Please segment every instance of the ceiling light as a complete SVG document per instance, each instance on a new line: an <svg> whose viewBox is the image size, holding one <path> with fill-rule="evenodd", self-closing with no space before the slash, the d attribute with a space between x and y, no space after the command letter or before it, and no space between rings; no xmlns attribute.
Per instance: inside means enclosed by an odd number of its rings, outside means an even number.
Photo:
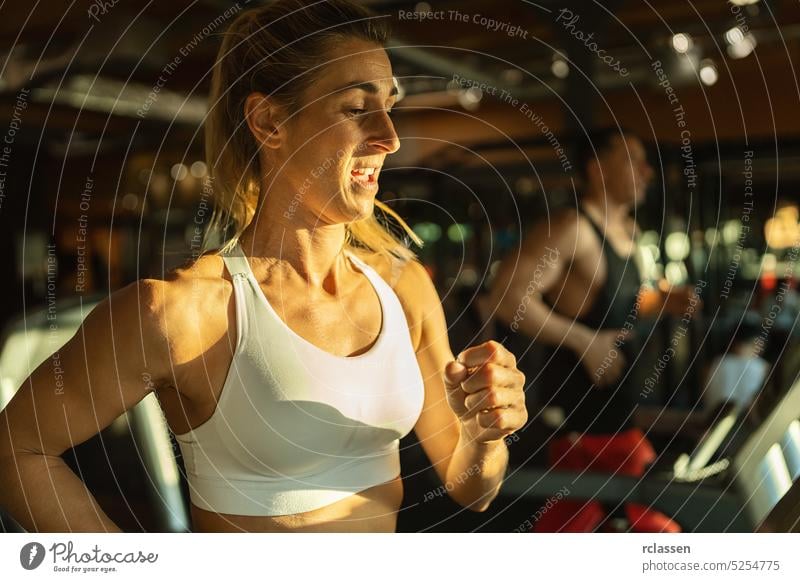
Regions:
<svg viewBox="0 0 800 582"><path fill-rule="evenodd" d="M702 82L706 85L710 86L716 83L718 79L718 73L715 64L709 59L705 59L700 64L699 76Z"/></svg>
<svg viewBox="0 0 800 582"><path fill-rule="evenodd" d="M470 88L460 91L458 95L458 101L465 110L472 111L477 109L483 97L483 91L477 87L470 87Z"/></svg>
<svg viewBox="0 0 800 582"><path fill-rule="evenodd" d="M737 27L730 28L725 34L725 38L729 45L733 45L740 42L744 39L744 34L741 28Z"/></svg>
<svg viewBox="0 0 800 582"><path fill-rule="evenodd" d="M730 57L735 59L739 59L747 57L753 51L757 44L754 36L750 32L742 37L742 39L734 44L730 44L727 48L727 52Z"/></svg>
<svg viewBox="0 0 800 582"><path fill-rule="evenodd" d="M563 59L559 57L554 59L551 65L551 71L554 76L560 79L566 78L569 74L570 69L568 63Z"/></svg>
<svg viewBox="0 0 800 582"><path fill-rule="evenodd" d="M693 43L691 36L686 33L678 33L673 36L671 41L673 49L678 53L683 54L687 53L691 48Z"/></svg>
<svg viewBox="0 0 800 582"><path fill-rule="evenodd" d="M172 166L170 172L172 178L177 181L181 181L187 177L189 173L189 168L185 165L181 163L177 163Z"/></svg>

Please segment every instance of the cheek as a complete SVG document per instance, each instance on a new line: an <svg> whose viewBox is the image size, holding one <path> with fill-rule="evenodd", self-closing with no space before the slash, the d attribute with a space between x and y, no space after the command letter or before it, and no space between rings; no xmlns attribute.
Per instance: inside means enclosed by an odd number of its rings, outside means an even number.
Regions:
<svg viewBox="0 0 800 582"><path fill-rule="evenodd" d="M296 155L318 158L325 157L326 151L332 147L338 136L336 120L327 115L311 112L307 115L299 114L303 117L288 128L287 148Z"/></svg>
<svg viewBox="0 0 800 582"><path fill-rule="evenodd" d="M624 180L627 184L637 184L640 180L640 176L635 168L629 164L628 164L623 172Z"/></svg>
<svg viewBox="0 0 800 582"><path fill-rule="evenodd" d="M632 183L632 175L629 167L627 168L622 168L618 167L610 167L605 176L608 191L617 192L626 188Z"/></svg>
<svg viewBox="0 0 800 582"><path fill-rule="evenodd" d="M317 164L326 166L326 178L341 177L344 171L351 164L354 153L353 141L349 140L347 135L342 132L335 132L331 131L321 135L316 138L308 151L309 155L313 153L313 157Z"/></svg>

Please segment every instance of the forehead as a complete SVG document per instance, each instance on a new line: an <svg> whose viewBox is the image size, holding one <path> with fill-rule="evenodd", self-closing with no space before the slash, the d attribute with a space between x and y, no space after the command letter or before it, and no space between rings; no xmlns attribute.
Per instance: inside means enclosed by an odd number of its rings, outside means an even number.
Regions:
<svg viewBox="0 0 800 582"><path fill-rule="evenodd" d="M347 87L369 83L375 86L384 97L393 92L394 82L391 64L385 50L380 45L356 39L351 39L337 44L331 50L326 53L326 60L312 91L321 96L326 96L346 89Z"/></svg>

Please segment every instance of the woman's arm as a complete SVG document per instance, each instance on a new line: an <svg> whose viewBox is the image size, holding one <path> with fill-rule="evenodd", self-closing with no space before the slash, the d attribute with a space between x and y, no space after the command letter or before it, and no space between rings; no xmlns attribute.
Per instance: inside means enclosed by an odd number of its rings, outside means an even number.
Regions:
<svg viewBox="0 0 800 582"><path fill-rule="evenodd" d="M149 374L154 379L161 378L167 361L166 346L161 343L157 315L160 291L158 281L138 281L116 292L95 307L72 338L29 376L8 405L0 414L0 503L17 522L29 531L43 532L90 531L121 531L102 510L84 484L65 463L61 456L66 450L85 441L105 428L116 418L143 399L153 388L155 380L145 381L142 374Z"/></svg>
<svg viewBox="0 0 800 582"><path fill-rule="evenodd" d="M484 511L497 494L507 467L508 453L504 437L523 425L527 419L524 404L524 377L516 368L514 359L500 343L488 342L464 352L471 374L461 365L456 363L449 344L445 319L440 299L429 276L420 263L412 261L405 269L396 288L409 318L410 328L425 386L424 408L414 430L422 446L449 494L458 504L476 511ZM498 405L509 407L484 413L478 411ZM448 371L447 378L450 389L446 388L445 367Z"/></svg>

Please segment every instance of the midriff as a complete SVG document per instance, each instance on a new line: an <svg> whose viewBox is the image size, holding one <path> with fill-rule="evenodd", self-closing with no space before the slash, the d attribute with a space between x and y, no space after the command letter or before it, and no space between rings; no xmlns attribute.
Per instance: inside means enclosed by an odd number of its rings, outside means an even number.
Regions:
<svg viewBox="0 0 800 582"><path fill-rule="evenodd" d="M270 516L246 516L215 513L204 510L192 505L191 510L194 532L395 532L398 511L402 502L403 494L402 481L399 474L395 479L367 489L330 505L310 511L292 515Z"/></svg>

